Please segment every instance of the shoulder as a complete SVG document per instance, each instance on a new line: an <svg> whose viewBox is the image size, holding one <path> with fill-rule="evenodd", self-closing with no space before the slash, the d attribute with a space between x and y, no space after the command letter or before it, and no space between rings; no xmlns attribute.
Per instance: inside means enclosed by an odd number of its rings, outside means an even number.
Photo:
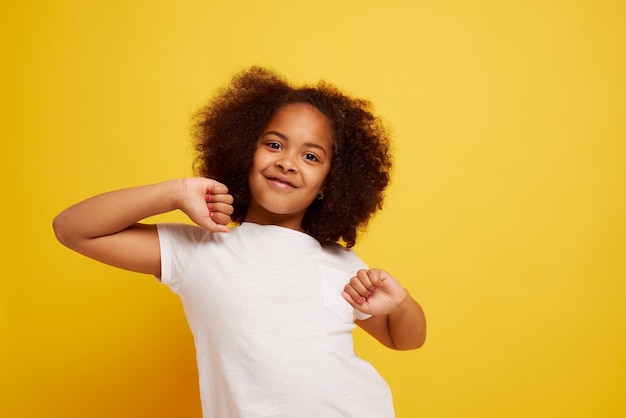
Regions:
<svg viewBox="0 0 626 418"><path fill-rule="evenodd" d="M157 230L160 240L164 240L182 242L198 243L211 240L214 234L207 230L195 225L179 223L162 223L157 225Z"/></svg>
<svg viewBox="0 0 626 418"><path fill-rule="evenodd" d="M321 247L325 258L345 266L355 271L367 267L366 263L358 256L352 248L347 248L335 243L326 244Z"/></svg>
<svg viewBox="0 0 626 418"><path fill-rule="evenodd" d="M323 251L328 254L339 257L344 258L359 258L352 248L348 248L341 245L337 243L326 243L321 246Z"/></svg>

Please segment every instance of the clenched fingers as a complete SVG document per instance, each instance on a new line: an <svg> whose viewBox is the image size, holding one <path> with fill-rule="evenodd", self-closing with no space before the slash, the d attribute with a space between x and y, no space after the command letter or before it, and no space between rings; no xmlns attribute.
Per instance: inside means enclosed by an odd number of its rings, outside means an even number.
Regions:
<svg viewBox="0 0 626 418"><path fill-rule="evenodd" d="M209 216L216 224L227 225L231 220L230 216L231 216L234 210L232 204L234 200L232 195L228 194L228 189L220 183L216 182L215 186L206 189L205 200L209 215Z"/></svg>
<svg viewBox="0 0 626 418"><path fill-rule="evenodd" d="M383 280L379 270L373 269L362 269L357 272L356 276L352 277L347 285L345 286L344 291L350 298L355 303L359 305L364 303L382 286Z"/></svg>

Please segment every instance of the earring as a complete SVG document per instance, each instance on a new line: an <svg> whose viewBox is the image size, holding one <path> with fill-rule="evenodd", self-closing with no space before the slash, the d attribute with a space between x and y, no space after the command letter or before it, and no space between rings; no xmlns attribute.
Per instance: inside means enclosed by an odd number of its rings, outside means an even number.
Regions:
<svg viewBox="0 0 626 418"><path fill-rule="evenodd" d="M324 195L323 192L320 192L316 197L317 200L320 201L324 199Z"/></svg>

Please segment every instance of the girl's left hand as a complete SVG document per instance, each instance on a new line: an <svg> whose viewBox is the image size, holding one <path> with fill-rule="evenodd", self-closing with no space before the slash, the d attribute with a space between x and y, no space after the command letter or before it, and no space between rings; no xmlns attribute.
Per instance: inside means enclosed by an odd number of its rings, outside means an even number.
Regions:
<svg viewBox="0 0 626 418"><path fill-rule="evenodd" d="M356 276L352 277L350 281L345 287L342 293L343 297L356 309L362 312L373 316L380 315L388 315L398 308L408 298L408 292L402 287L400 283L385 271L378 269L363 269L358 271Z"/></svg>

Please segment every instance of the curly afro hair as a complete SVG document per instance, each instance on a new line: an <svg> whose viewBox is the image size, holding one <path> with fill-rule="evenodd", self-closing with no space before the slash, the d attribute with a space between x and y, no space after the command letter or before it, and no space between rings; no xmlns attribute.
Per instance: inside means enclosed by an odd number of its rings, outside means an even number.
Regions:
<svg viewBox="0 0 626 418"><path fill-rule="evenodd" d="M230 218L236 223L244 222L250 197L247 180L258 138L267 124L278 110L289 104L304 103L312 105L328 118L332 129L333 151L330 170L325 183L323 199L314 201L306 211L302 224L303 230L318 240L321 244L336 243L351 247L356 243L357 233L365 227L373 214L382 207L384 192L390 180L391 161L389 136L381 120L374 115L370 101L347 96L332 85L322 81L315 85L293 86L280 76L264 68L252 67L235 76L212 100L195 115L192 133L197 153L194 166L196 174L225 183L234 199L234 212Z"/></svg>

